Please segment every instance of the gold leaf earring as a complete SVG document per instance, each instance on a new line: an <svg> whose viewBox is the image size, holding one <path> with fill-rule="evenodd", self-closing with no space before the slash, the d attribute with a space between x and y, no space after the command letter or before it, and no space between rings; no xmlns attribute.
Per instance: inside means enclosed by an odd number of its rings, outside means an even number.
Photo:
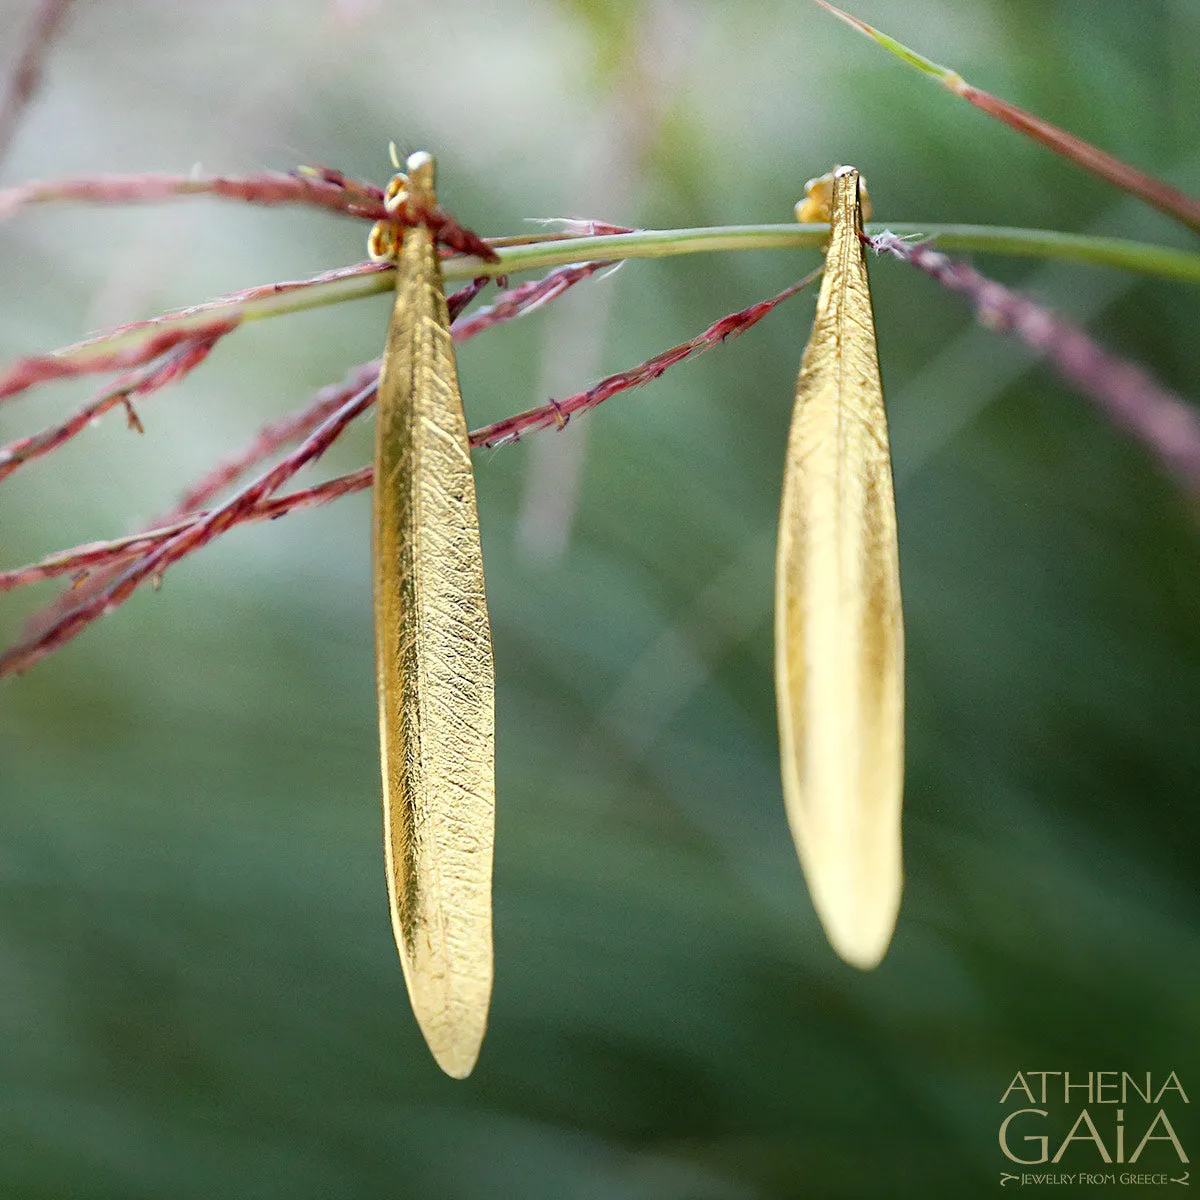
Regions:
<svg viewBox="0 0 1200 1200"><path fill-rule="evenodd" d="M831 234L812 333L803 356L787 450L776 569L776 677L784 796L790 826L816 911L833 947L844 960L863 969L879 964L894 931L902 885L901 835L904 665L897 531L888 438L864 249L862 243L862 191L857 170L841 166L829 177L811 182L797 215L806 220L820 219L822 194L827 196Z"/></svg>
<svg viewBox="0 0 1200 1200"><path fill-rule="evenodd" d="M378 387L373 512L373 555L376 660L381 746L386 867L392 923L412 1007L431 1052L446 1074L463 1079L475 1065L486 1026L493 976L491 893L494 832L494 669L473 474L435 234L424 220L438 214L433 157L418 152L392 181L385 198L388 210L422 222L408 227L382 220L371 232L371 255L397 263L395 303Z"/></svg>

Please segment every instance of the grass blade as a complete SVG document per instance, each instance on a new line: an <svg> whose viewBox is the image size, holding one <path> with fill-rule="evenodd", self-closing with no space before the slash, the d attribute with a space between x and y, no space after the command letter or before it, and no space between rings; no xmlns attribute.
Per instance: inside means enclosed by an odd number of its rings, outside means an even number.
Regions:
<svg viewBox="0 0 1200 1200"><path fill-rule="evenodd" d="M1200 201L1137 169L1078 137L1006 101L968 83L957 73L919 54L861 20L837 8L826 0L814 0L821 6L895 55L924 73L939 80L950 90L978 108L1082 167L1182 223L1194 232L1200 232Z"/></svg>

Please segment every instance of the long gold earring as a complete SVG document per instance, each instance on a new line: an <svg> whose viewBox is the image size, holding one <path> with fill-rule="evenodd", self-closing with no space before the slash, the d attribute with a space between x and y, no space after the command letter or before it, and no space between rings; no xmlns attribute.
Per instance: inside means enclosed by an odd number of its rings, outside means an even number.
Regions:
<svg viewBox="0 0 1200 1200"><path fill-rule="evenodd" d="M491 892L494 832L494 670L473 474L435 236L426 223L402 228L385 220L371 231L371 256L397 261L396 296L378 388L373 515L374 607L387 878L393 928L414 1013L438 1065L455 1079L467 1076L475 1065L486 1025L493 975ZM387 209L420 219L437 212L434 158L418 152L387 189Z"/></svg>
<svg viewBox="0 0 1200 1200"><path fill-rule="evenodd" d="M852 167L839 167L830 179L809 184L810 199L797 214L810 221L827 184L831 235L812 333L803 357L787 451L777 559L776 592L776 676L784 796L789 822L814 905L833 948L850 964L869 969L883 958L896 922L902 885L900 825L903 781L904 654L896 522L888 438L864 250L859 175Z"/></svg>

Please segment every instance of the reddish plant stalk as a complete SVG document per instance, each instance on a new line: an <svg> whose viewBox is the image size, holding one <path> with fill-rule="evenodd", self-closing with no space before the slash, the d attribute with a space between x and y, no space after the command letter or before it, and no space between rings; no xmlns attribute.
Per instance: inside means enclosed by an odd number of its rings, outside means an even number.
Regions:
<svg viewBox="0 0 1200 1200"><path fill-rule="evenodd" d="M952 90L976 107L1103 179L1136 196L1166 215L1178 220L1195 232L1200 232L1200 201L1033 114L961 80Z"/></svg>
<svg viewBox="0 0 1200 1200"><path fill-rule="evenodd" d="M123 376L90 400L62 423L0 448L0 482L22 465L46 454L70 440L106 411L117 406L124 406L130 427L141 433L143 429L132 402L135 397L143 397L171 383L176 382L204 361L219 339L236 327L236 322L226 322L202 336L193 336L181 341L157 359Z"/></svg>
<svg viewBox="0 0 1200 1200"><path fill-rule="evenodd" d="M0 591L77 570L99 567L105 570L136 556L137 560L118 576L35 630L0 657L0 676L25 669L73 637L98 616L116 607L147 579L157 579L173 563L237 524L276 517L298 508L310 507L371 486L371 467L283 497L271 498L271 493L306 464L321 455L348 424L374 401L375 381L347 400L291 455L214 510L190 515L165 527L107 543L92 543L0 576ZM750 328L782 302L820 276L820 268L776 296L721 319L694 338L563 401L556 401L471 433L472 447L489 447L518 440L523 433L552 426L563 429L572 414L594 407L612 396L655 379L674 364Z"/></svg>
<svg viewBox="0 0 1200 1200"><path fill-rule="evenodd" d="M349 398L365 389L375 387L381 362L377 359L354 368L342 382L321 389L305 406L262 428L251 443L241 452L222 461L202 478L184 492L170 510L151 523L155 526L173 522L200 509L214 497L233 484L249 470L286 446L307 435L341 408Z"/></svg>
<svg viewBox="0 0 1200 1200"><path fill-rule="evenodd" d="M174 197L207 195L262 206L301 204L368 220L380 220L386 215L381 192L369 185L336 183L320 175L265 173L247 176L214 176L198 177L151 173L122 176L91 176L49 181L36 181L0 190L0 220L6 219L25 206L41 203L70 201L124 206L139 203L157 203Z"/></svg>
<svg viewBox="0 0 1200 1200"><path fill-rule="evenodd" d="M0 159L6 154L23 115L39 85L44 64L70 5L70 0L41 0L6 93L0 104Z"/></svg>
<svg viewBox="0 0 1200 1200"><path fill-rule="evenodd" d="M527 432L554 426L561 430L575 414L595 407L613 395L656 379L675 363L710 348L729 337L745 332L785 300L820 277L822 268L818 268L774 297L723 318L695 337L655 356L634 368L608 377L584 392L502 420L472 433L471 444L490 448L517 440Z"/></svg>
<svg viewBox="0 0 1200 1200"><path fill-rule="evenodd" d="M50 555L36 563L0 574L0 593L64 575L77 574L91 582L88 572L98 568L109 570L144 554L209 517L208 510L194 511L170 524L157 526L118 539L84 544ZM235 524L244 524L273 519L291 512L326 504L342 496L370 488L372 480L372 468L366 467L315 486L265 500L243 514Z"/></svg>
<svg viewBox="0 0 1200 1200"><path fill-rule="evenodd" d="M180 519L193 514L258 463L312 431L362 388L374 388L381 362L375 359L354 369L343 383L324 388L304 407L263 428L248 448L216 465L204 478L187 490L170 511L149 523L151 528L173 527ZM92 595L104 589L112 578L112 566L92 555L86 565L96 569L85 579L81 579L27 621L24 638L32 639ZM519 303L509 303L503 295L500 306L504 313L466 331L454 331L458 342L503 319L513 317L543 302L547 295L559 295L565 288L588 274L570 266L550 272L542 279L513 290L520 294ZM448 297L448 307L452 319L459 315L491 279L480 276ZM137 555L127 551L113 559L117 564ZM0 590L7 590L4 584L5 576L0 576ZM130 539L120 539L126 546ZM56 570L50 574L67 573Z"/></svg>
<svg viewBox="0 0 1200 1200"><path fill-rule="evenodd" d="M152 335L139 345L107 352L98 351L85 360L65 359L57 354L32 356L13 363L0 378L0 399L10 397L38 384L88 373L128 369L149 363L181 344L206 341L213 344L240 324L239 317L224 317L181 329L169 329ZM150 329L154 323L146 321L145 326Z"/></svg>
<svg viewBox="0 0 1200 1200"><path fill-rule="evenodd" d="M204 336L223 322L234 324L243 319L242 310L249 304L319 285L367 275L387 273L395 268L390 263L362 262L305 279L256 286L231 295L141 321L114 328L51 353L18 360L0 373L0 400L50 380L104 372L140 363L156 356L171 345L170 337L177 340ZM162 341L135 346L121 345L116 351L109 348L116 338L125 343L144 333L152 336L159 329ZM490 278L481 277L472 284L469 301Z"/></svg>
<svg viewBox="0 0 1200 1200"><path fill-rule="evenodd" d="M62 614L72 612L109 582L122 565L155 550L171 539L194 528L211 516L212 510L194 510L170 523L151 526L137 533L106 541L86 543L53 553L34 563L0 573L0 594L64 575L74 575L86 587L68 589L54 608L39 614L40 620L23 636L22 645L41 637ZM242 509L221 531L239 525L275 519L291 512L324 505L345 495L368 489L372 484L373 468L366 467L281 496L262 499L252 507ZM7 669L0 659L0 676Z"/></svg>
<svg viewBox="0 0 1200 1200"><path fill-rule="evenodd" d="M493 326L531 312L560 295L574 285L610 265L604 262L580 263L554 269L542 277L506 291L491 305L481 309L468 318L456 319L452 329L452 335L456 343L460 343Z"/></svg>
<svg viewBox="0 0 1200 1200"><path fill-rule="evenodd" d="M243 451L222 461L199 481L184 492L169 512L151 523L156 526L169 523L197 510L256 465L286 446L305 436L341 407L349 398L377 381L382 360L375 359L354 368L341 383L322 388L301 408L263 427ZM491 280L487 277L479 277L446 298L452 321Z"/></svg>
<svg viewBox="0 0 1200 1200"><path fill-rule="evenodd" d="M401 210L390 214L383 204L383 193L373 186L349 180L338 172L322 168L310 168L295 174L265 173L242 177L215 176L198 178L157 174L91 177L30 183L0 190L0 221L30 204L71 200L107 204L151 203L178 196L210 195L258 205L302 204L373 221L385 220L397 225L428 225L441 244L492 262L497 256L488 243L439 206L430 212L411 213Z"/></svg>
<svg viewBox="0 0 1200 1200"><path fill-rule="evenodd" d="M978 108L1071 161L1183 223L1195 232L1200 232L1200 201L1120 160L1078 137L1006 101L968 83L956 72L919 54L878 29L836 7L828 0L815 0L819 5L846 23Z"/></svg>
<svg viewBox="0 0 1200 1200"><path fill-rule="evenodd" d="M1142 443L1161 464L1193 492L1200 492L1200 411L1153 379L1142 367L1111 354L1081 330L1033 301L981 275L974 269L924 245L909 243L887 232L864 240L878 251L886 252L913 265L949 289L968 297L981 325L1015 335L1042 354L1063 377L1078 388L1109 420Z"/></svg>
<svg viewBox="0 0 1200 1200"><path fill-rule="evenodd" d="M118 606L143 582L159 578L170 565L246 518L256 505L308 463L320 457L351 421L367 409L374 398L374 385L355 395L313 432L295 452L199 520L167 538L125 570L102 591L83 600L34 635L18 643L0 656L0 675L25 670L53 650L71 640L93 620Z"/></svg>

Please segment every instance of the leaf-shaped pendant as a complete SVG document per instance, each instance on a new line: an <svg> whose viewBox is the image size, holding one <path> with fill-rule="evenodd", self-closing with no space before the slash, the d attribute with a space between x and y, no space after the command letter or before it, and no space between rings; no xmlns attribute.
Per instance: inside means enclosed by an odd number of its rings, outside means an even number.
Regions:
<svg viewBox="0 0 1200 1200"><path fill-rule="evenodd" d="M801 366L786 459L776 574L776 676L784 795L788 818L814 905L834 949L848 962L863 969L876 966L887 949L897 917L902 884L900 823L903 780L903 638L896 523L888 439L864 250L857 170L842 166L834 174L830 206L831 236L813 329Z"/></svg>
<svg viewBox="0 0 1200 1200"><path fill-rule="evenodd" d="M473 474L435 236L425 224L405 228L396 253L396 226L381 222L372 235L373 254L397 260L396 297L378 389L374 491L374 597L387 878L393 928L412 1005L425 1039L442 1070L458 1079L471 1073L484 1035L493 977L491 888L494 832L494 672ZM434 162L428 154L413 154L389 190L388 204L418 215L435 211Z"/></svg>

